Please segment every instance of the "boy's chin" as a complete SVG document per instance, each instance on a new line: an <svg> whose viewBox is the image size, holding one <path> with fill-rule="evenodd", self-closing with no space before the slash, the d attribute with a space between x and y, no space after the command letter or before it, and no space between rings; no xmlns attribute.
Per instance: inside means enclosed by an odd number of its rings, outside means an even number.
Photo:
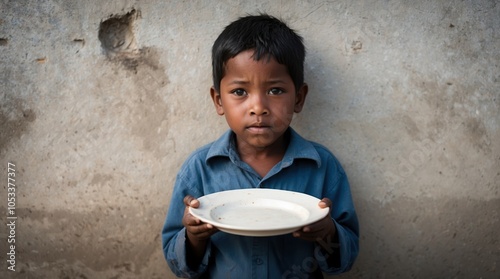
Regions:
<svg viewBox="0 0 500 279"><path fill-rule="evenodd" d="M270 148L278 148L278 145L284 144L282 141L282 136L277 136L274 134L269 134L263 133L265 134L257 134L247 135L240 137L237 136L237 140L240 146L242 144L248 148L252 148L258 150Z"/></svg>

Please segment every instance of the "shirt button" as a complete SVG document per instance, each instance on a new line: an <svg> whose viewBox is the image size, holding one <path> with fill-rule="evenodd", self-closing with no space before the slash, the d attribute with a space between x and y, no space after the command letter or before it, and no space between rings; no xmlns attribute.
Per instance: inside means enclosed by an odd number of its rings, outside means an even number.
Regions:
<svg viewBox="0 0 500 279"><path fill-rule="evenodd" d="M263 260L261 258L257 258L255 261L257 265L262 265L263 264Z"/></svg>

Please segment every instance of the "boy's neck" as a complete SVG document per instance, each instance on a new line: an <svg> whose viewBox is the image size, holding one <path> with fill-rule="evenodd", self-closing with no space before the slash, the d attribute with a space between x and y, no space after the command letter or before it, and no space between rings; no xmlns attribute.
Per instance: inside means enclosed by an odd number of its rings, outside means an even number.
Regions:
<svg viewBox="0 0 500 279"><path fill-rule="evenodd" d="M256 148L252 146L247 145L241 142L239 142L237 138L235 139L237 150L241 160L250 165L262 178L278 163L283 159L285 153L288 146L289 140L289 133L285 132L279 139L272 144L272 145L260 148Z"/></svg>

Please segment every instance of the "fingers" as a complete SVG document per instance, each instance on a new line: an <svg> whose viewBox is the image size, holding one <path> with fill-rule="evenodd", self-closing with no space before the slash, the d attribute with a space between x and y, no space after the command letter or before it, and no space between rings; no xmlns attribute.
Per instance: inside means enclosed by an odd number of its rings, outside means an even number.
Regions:
<svg viewBox="0 0 500 279"><path fill-rule="evenodd" d="M195 219L196 222L197 220L197 224L189 225L185 226L188 233L190 239L193 240L202 240L207 239L213 234L219 230L212 225L207 223L200 222L199 220Z"/></svg>
<svg viewBox="0 0 500 279"><path fill-rule="evenodd" d="M195 217L189 212L188 207L186 207L183 219L183 222L184 226L197 226L201 224L201 221Z"/></svg>
<svg viewBox="0 0 500 279"><path fill-rule="evenodd" d="M198 200L195 198L189 195L188 195L186 196L185 196L183 201L186 206L189 206L194 208L198 208L200 204Z"/></svg>
<svg viewBox="0 0 500 279"><path fill-rule="evenodd" d="M186 207L185 208L183 220L183 224L187 231L190 238L195 239L201 240L206 239L219 230L212 225L203 222L197 218L192 215L189 211L189 207L198 208L200 205L199 201L192 196L188 195L184 197L183 201Z"/></svg>
<svg viewBox="0 0 500 279"><path fill-rule="evenodd" d="M206 223L204 223L200 222L199 224L195 225L191 225L187 227L188 231L192 234L194 235L198 235L203 234L212 230L214 227L213 225Z"/></svg>
<svg viewBox="0 0 500 279"><path fill-rule="evenodd" d="M293 233L293 236L299 238L310 241L317 241L318 239L322 239L326 236L330 234L335 233L335 226L332 219L328 213L324 218L316 222L303 227L299 230ZM329 208L331 211L332 204L331 200L327 198L323 198L317 205L321 208Z"/></svg>
<svg viewBox="0 0 500 279"><path fill-rule="evenodd" d="M324 226L313 224L312 225L308 225L303 227L299 230L293 233L293 236L296 237L308 240L316 240L317 236L322 236L324 230Z"/></svg>
<svg viewBox="0 0 500 279"><path fill-rule="evenodd" d="M206 232L210 232L214 230L214 229L217 230L212 224L204 223L199 224L201 225L196 226L192 226L190 230L191 233L196 234L202 234Z"/></svg>
<svg viewBox="0 0 500 279"><path fill-rule="evenodd" d="M185 208L183 220L183 224L185 227L192 226L196 226L202 223L201 222L201 221L193 216L189 211L189 207L197 208L200 204L198 200L193 197L189 195L188 195L183 199L184 205L185 203Z"/></svg>
<svg viewBox="0 0 500 279"><path fill-rule="evenodd" d="M316 240L321 239L321 237L315 234L311 234L300 232L294 232L293 235L294 237L302 239L308 241L318 241Z"/></svg>

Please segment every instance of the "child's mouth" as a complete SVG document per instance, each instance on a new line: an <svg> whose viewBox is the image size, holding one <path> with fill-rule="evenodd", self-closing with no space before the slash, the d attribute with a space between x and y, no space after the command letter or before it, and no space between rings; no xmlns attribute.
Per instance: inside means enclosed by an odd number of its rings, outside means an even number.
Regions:
<svg viewBox="0 0 500 279"><path fill-rule="evenodd" d="M270 128L270 126L258 125L252 125L254 126L249 126L248 125L247 130L253 133L257 133L258 134L263 133L269 130Z"/></svg>

